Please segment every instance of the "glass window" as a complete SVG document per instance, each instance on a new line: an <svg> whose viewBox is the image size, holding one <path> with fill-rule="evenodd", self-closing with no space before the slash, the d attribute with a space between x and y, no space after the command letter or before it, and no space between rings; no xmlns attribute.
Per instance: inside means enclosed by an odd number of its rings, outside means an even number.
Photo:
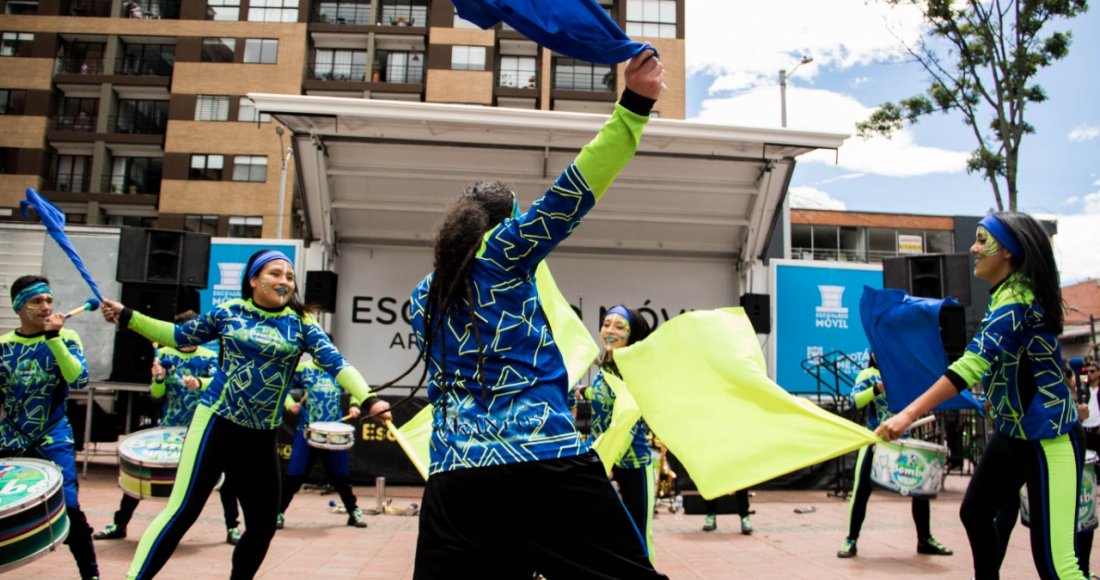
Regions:
<svg viewBox="0 0 1100 580"><path fill-rule="evenodd" d="M554 88L560 90L571 90L593 92L613 91L615 84L615 71L611 66L596 64L569 58L556 58L554 62L555 75L554 80Z"/></svg>
<svg viewBox="0 0 1100 580"><path fill-rule="evenodd" d="M278 46L278 40L272 39L246 39L245 44L244 58L243 63L275 64L277 60Z"/></svg>
<svg viewBox="0 0 1100 580"><path fill-rule="evenodd" d="M13 15L33 15L38 13L39 0L7 0L4 4L4 14Z"/></svg>
<svg viewBox="0 0 1100 580"><path fill-rule="evenodd" d="M262 229L263 221L262 217L230 216L228 220L228 237L259 238L262 236Z"/></svg>
<svg viewBox="0 0 1100 580"><path fill-rule="evenodd" d="M234 157L233 181L254 182L265 182L267 178L267 156L255 156L239 155Z"/></svg>
<svg viewBox="0 0 1100 580"><path fill-rule="evenodd" d="M193 180L222 180L224 165L224 155L200 154L193 154L191 157L188 179Z"/></svg>
<svg viewBox="0 0 1100 580"><path fill-rule="evenodd" d="M169 76L173 69L175 58L174 54L175 50L175 45L141 44L127 44L123 46L123 56L119 73L129 75L152 75Z"/></svg>
<svg viewBox="0 0 1100 580"><path fill-rule="evenodd" d="M26 90L0 89L0 114L11 114L18 115L23 113L25 109Z"/></svg>
<svg viewBox="0 0 1100 580"><path fill-rule="evenodd" d="M839 250L838 259L846 261L866 261L865 242L864 230L857 227L843 226L839 228Z"/></svg>
<svg viewBox="0 0 1100 580"><path fill-rule="evenodd" d="M390 83L418 83L423 81L423 60L418 53L396 52L389 52L386 57L386 67L383 81Z"/></svg>
<svg viewBox="0 0 1100 580"><path fill-rule="evenodd" d="M350 0L322 0L316 4L316 22L327 23L365 25L370 24L370 2Z"/></svg>
<svg viewBox="0 0 1100 580"><path fill-rule="evenodd" d="M366 64L367 52L363 50L329 49L319 49L314 52L313 77L318 80L363 81L366 75L367 68Z"/></svg>
<svg viewBox="0 0 1100 580"><path fill-rule="evenodd" d="M87 192L87 180L93 160L90 156L59 155L57 161L54 177L54 186L58 192Z"/></svg>
<svg viewBox="0 0 1100 580"><path fill-rule="evenodd" d="M896 240L896 233L894 229L876 228L868 228L869 261L876 261L880 260L884 257L891 257L897 255Z"/></svg>
<svg viewBox="0 0 1100 580"><path fill-rule="evenodd" d="M627 35L633 37L676 38L676 0L627 0L626 29Z"/></svg>
<svg viewBox="0 0 1100 580"><path fill-rule="evenodd" d="M896 231L897 235L895 249L896 253L901 254L921 254L927 251L925 246L923 230L905 229Z"/></svg>
<svg viewBox="0 0 1100 580"><path fill-rule="evenodd" d="M925 232L926 238L926 250L930 253L955 253L954 240L953 232L940 230L930 230Z"/></svg>
<svg viewBox="0 0 1100 580"><path fill-rule="evenodd" d="M809 260L813 260L813 247L812 226L807 224L791 224L791 258L796 259Z"/></svg>
<svg viewBox="0 0 1100 580"><path fill-rule="evenodd" d="M838 251L838 228L835 226L827 226L815 225L813 228L813 240L814 256L816 260L836 260Z"/></svg>
<svg viewBox="0 0 1100 580"><path fill-rule="evenodd" d="M218 221L220 216L214 215L185 215L184 222L184 231L203 233L213 236L217 235Z"/></svg>
<svg viewBox="0 0 1100 580"><path fill-rule="evenodd" d="M201 58L201 62L229 63L234 61L235 56L236 38L218 38L208 37L203 39Z"/></svg>
<svg viewBox="0 0 1100 580"><path fill-rule="evenodd" d="M125 194L156 194L160 192L160 188L163 169L163 158L117 157L112 160L111 173L107 178L110 193Z"/></svg>
<svg viewBox="0 0 1100 580"><path fill-rule="evenodd" d="M515 88L535 88L537 83L536 66L536 57L516 56L502 56L499 73L499 86Z"/></svg>
<svg viewBox="0 0 1100 580"><path fill-rule="evenodd" d="M227 121L229 116L229 109L230 97L226 96L198 95L196 102L195 120L200 121Z"/></svg>
<svg viewBox="0 0 1100 580"><path fill-rule="evenodd" d="M224 21L238 21L240 18L240 0L208 0L206 18L207 20Z"/></svg>
<svg viewBox="0 0 1100 580"><path fill-rule="evenodd" d="M250 99L246 97L241 97L239 101L238 114L238 121L245 122L256 122L267 123L271 121L271 115L267 113L259 113Z"/></svg>
<svg viewBox="0 0 1100 580"><path fill-rule="evenodd" d="M123 133L146 134L163 134L167 125L168 111L170 102L165 100L146 100L124 99L119 101L117 114L113 127L115 131Z"/></svg>
<svg viewBox="0 0 1100 580"><path fill-rule="evenodd" d="M417 26L422 27L427 26L427 17L428 9L426 2L414 0L383 0L379 16L379 24L394 26Z"/></svg>
<svg viewBox="0 0 1100 580"><path fill-rule="evenodd" d="M26 54L35 37L33 33L17 32L4 32L0 34L0 56L22 56Z"/></svg>
<svg viewBox="0 0 1100 580"><path fill-rule="evenodd" d="M454 70L485 70L486 48L479 46L453 46L451 68Z"/></svg>
<svg viewBox="0 0 1100 580"><path fill-rule="evenodd" d="M299 0L250 0L247 20L255 22L298 22Z"/></svg>

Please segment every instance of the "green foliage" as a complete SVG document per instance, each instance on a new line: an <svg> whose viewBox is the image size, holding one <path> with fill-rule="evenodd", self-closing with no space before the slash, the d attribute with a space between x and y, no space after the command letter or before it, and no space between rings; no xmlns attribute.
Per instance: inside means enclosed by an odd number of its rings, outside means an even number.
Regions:
<svg viewBox="0 0 1100 580"><path fill-rule="evenodd" d="M891 137L894 132L933 113L960 113L978 143L968 162L968 171L981 173L993 188L998 210L1006 209L1001 192L1002 181L1008 198L1008 209L1016 210L1018 159L1022 137L1036 130L1023 119L1027 105L1047 101L1047 94L1039 84L1030 84L1036 73L1068 55L1072 33L1055 31L1044 34L1044 30L1053 20L1074 18L1088 10L1087 0L880 0L892 5L913 5L922 10L928 28L927 37L916 46L906 47L930 77L925 94L883 104L864 121L857 123L857 134L862 137L877 135Z"/></svg>

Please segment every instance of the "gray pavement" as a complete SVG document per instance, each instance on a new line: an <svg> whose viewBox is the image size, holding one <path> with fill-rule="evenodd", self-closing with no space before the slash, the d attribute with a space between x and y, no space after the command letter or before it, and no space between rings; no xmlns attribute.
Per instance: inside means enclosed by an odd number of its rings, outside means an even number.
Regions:
<svg viewBox="0 0 1100 580"><path fill-rule="evenodd" d="M663 508L654 521L655 557L658 568L674 579L775 578L970 578L970 551L957 515L966 477L949 476L944 493L932 505L932 527L935 537L955 551L954 557L918 556L909 499L878 490L872 495L856 558L842 561L834 556L846 535L847 501L829 497L822 491L759 491L752 500L754 535L741 536L736 515L720 515L716 532L702 532L703 515L673 515ZM329 513L328 501L336 496L305 490L296 497L287 514L286 528L278 532L258 576L299 580L327 578L411 579L418 518L395 515L370 515L367 529L345 527L346 515ZM217 494L212 495L196 525L189 532L158 578L191 580L229 577L232 546L225 544L225 531ZM116 483L118 468L99 457L81 482L81 503L96 530L110 522L121 493ZM96 542L103 579L123 578L140 535L163 504L149 500L138 507L126 540ZM14 577L44 579L76 578L76 567L65 547L10 573ZM1002 572L1002 579L1036 578L1025 528L1017 527ZM421 488L390 486L386 492L394 507L402 508L420 500ZM376 505L374 486L355 488L362 508ZM796 514L794 507L815 506L814 513ZM577 514L577 526L584 526L584 514ZM489 509L509 509L513 506L485 506Z"/></svg>

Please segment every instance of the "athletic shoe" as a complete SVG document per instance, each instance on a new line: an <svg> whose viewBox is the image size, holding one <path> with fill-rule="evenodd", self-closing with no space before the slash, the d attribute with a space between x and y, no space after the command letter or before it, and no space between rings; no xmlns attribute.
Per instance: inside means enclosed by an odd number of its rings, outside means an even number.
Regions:
<svg viewBox="0 0 1100 580"><path fill-rule="evenodd" d="M283 513L279 513L277 516L276 527L276 529L282 529L284 528L285 518Z"/></svg>
<svg viewBox="0 0 1100 580"><path fill-rule="evenodd" d="M356 508L350 512L347 522L347 525L359 528L366 528L368 525L363 516L362 509Z"/></svg>
<svg viewBox="0 0 1100 580"><path fill-rule="evenodd" d="M948 556L953 555L953 551L943 545L933 538L931 537L918 541L917 550L919 554Z"/></svg>
<svg viewBox="0 0 1100 580"><path fill-rule="evenodd" d="M851 558L857 555L856 540L846 539L842 547L837 553L837 558Z"/></svg>
<svg viewBox="0 0 1100 580"><path fill-rule="evenodd" d="M242 534L239 528L234 527L227 530L226 542L231 545L237 545L241 538Z"/></svg>
<svg viewBox="0 0 1100 580"><path fill-rule="evenodd" d="M744 535L750 535L754 532L750 522L750 517L746 515L741 518L741 533Z"/></svg>
<svg viewBox="0 0 1100 580"><path fill-rule="evenodd" d="M92 537L96 540L125 539L127 533L126 526L118 526L114 523L106 525L102 531L94 533Z"/></svg>
<svg viewBox="0 0 1100 580"><path fill-rule="evenodd" d="M716 519L716 514L707 514L705 519L705 523L702 529L708 532L716 530L717 526Z"/></svg>

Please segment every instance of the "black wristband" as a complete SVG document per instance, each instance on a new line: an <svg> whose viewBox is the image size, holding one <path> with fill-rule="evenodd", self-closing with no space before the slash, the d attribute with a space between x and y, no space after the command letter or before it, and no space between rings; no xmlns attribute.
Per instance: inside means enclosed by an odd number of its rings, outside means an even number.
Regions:
<svg viewBox="0 0 1100 580"><path fill-rule="evenodd" d="M47 340L60 337L60 328L55 330L49 330L45 331L44 335Z"/></svg>
<svg viewBox="0 0 1100 580"><path fill-rule="evenodd" d="M122 311L119 316L118 325L121 329L128 329L128 326L133 314L134 310L128 307L124 307Z"/></svg>
<svg viewBox="0 0 1100 580"><path fill-rule="evenodd" d="M365 400L361 401L359 405L361 412L370 413L370 409L376 401L381 399L376 395L370 395Z"/></svg>
<svg viewBox="0 0 1100 580"><path fill-rule="evenodd" d="M952 370L949 369L944 372L944 376L951 382L959 393L970 387L963 378Z"/></svg>
<svg viewBox="0 0 1100 580"><path fill-rule="evenodd" d="M619 104L634 113L643 116L648 116L657 100L639 95L630 89L626 88L620 98Z"/></svg>

